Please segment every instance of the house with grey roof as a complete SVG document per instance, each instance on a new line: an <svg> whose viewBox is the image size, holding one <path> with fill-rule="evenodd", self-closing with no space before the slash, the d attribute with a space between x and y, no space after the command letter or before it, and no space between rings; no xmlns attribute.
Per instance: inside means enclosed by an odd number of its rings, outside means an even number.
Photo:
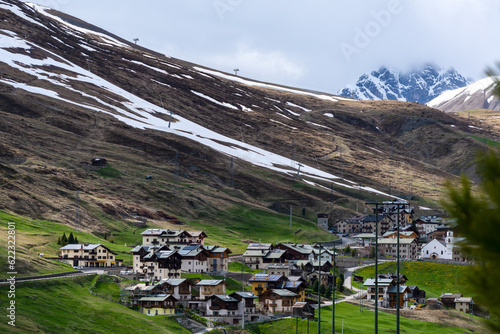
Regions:
<svg viewBox="0 0 500 334"><path fill-rule="evenodd" d="M261 315L256 312L256 305L255 301L259 298L250 292L234 292L228 296L230 296L235 299L239 300L238 307L238 313L245 316L245 321L257 321L261 320Z"/></svg>
<svg viewBox="0 0 500 334"><path fill-rule="evenodd" d="M262 305L262 310L266 312L273 313L293 313L293 305L299 300L299 295L291 291L284 289L272 289L264 292L259 296L259 305Z"/></svg>
<svg viewBox="0 0 500 334"><path fill-rule="evenodd" d="M201 300L206 300L206 298L212 295L223 295L226 293L226 289L227 283L223 280L210 280L204 279L197 283L196 286L199 290L199 295Z"/></svg>
<svg viewBox="0 0 500 334"><path fill-rule="evenodd" d="M175 315L175 308L177 300L174 296L165 294L161 294L159 295L143 297L139 299L138 304L140 307L140 312L144 314L152 316L161 315Z"/></svg>
<svg viewBox="0 0 500 334"><path fill-rule="evenodd" d="M60 248L59 260L67 263L75 267L81 266L84 267L111 267L122 266L123 260L115 258L117 254L104 245L98 244L69 244Z"/></svg>

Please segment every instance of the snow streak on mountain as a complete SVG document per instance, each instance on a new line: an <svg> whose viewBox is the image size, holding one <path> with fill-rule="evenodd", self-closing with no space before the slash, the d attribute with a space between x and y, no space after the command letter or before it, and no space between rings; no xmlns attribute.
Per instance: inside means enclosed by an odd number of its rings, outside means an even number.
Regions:
<svg viewBox="0 0 500 334"><path fill-rule="evenodd" d="M421 103L425 104L445 91L463 87L469 84L469 81L461 75L453 68L445 70L433 65L428 65L423 68L404 73L386 67L382 67L378 70L361 76L355 86L347 86L338 92L339 95L362 100L396 100Z"/></svg>
<svg viewBox="0 0 500 334"><path fill-rule="evenodd" d="M474 109L481 109L500 110L500 99L494 94L493 89L494 79L491 77L487 77L471 84L465 87L447 91L436 98L427 103L428 106L447 112L455 112Z"/></svg>

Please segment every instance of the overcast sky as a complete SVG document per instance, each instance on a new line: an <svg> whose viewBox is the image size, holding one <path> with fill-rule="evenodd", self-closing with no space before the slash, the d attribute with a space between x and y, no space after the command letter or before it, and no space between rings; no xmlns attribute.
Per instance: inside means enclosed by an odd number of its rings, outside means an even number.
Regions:
<svg viewBox="0 0 500 334"><path fill-rule="evenodd" d="M377 69L383 65L405 70L431 61L444 68L453 66L463 75L476 80L484 77L485 68L500 61L500 0L310 0L147 0L29 0L78 17L131 41L139 37L139 44L165 54L228 72L239 69L239 75L261 80L334 93L347 84L354 84L361 74Z"/></svg>

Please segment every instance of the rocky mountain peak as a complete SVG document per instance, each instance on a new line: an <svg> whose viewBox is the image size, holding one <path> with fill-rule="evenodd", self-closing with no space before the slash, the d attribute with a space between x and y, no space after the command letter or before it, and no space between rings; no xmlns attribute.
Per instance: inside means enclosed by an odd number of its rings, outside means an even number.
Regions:
<svg viewBox="0 0 500 334"><path fill-rule="evenodd" d="M445 91L463 87L469 84L469 80L464 77L460 74L452 67L445 70L436 65L428 64L404 73L386 66L382 66L377 70L370 73L361 75L355 86L347 86L338 92L339 95L362 100L397 100L422 103L420 104L425 104Z"/></svg>

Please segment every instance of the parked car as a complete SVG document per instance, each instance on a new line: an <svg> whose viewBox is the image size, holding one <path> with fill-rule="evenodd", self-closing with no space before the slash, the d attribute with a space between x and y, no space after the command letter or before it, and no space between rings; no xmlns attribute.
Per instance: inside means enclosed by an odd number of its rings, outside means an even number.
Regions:
<svg viewBox="0 0 500 334"><path fill-rule="evenodd" d="M83 266L73 266L73 268L79 270L83 270Z"/></svg>

